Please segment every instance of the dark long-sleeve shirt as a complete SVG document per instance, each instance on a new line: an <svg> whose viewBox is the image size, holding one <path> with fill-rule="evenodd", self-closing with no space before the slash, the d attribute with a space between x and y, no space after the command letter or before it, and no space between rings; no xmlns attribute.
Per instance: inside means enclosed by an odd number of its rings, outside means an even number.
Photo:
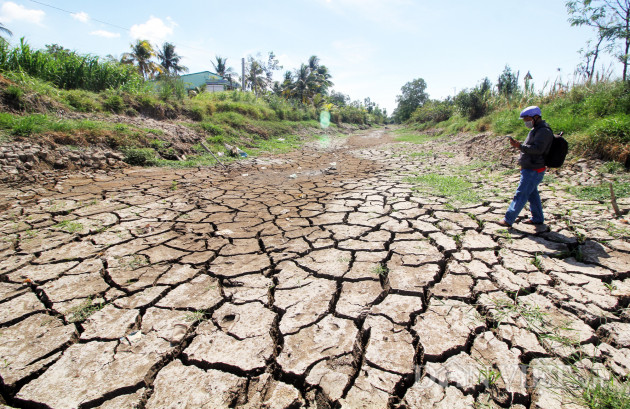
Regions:
<svg viewBox="0 0 630 409"><path fill-rule="evenodd" d="M520 148L521 154L519 160L520 168L527 169L539 169L545 167L544 159L544 155L548 152L554 137L553 133L545 121L540 120L529 133L525 141L521 144Z"/></svg>

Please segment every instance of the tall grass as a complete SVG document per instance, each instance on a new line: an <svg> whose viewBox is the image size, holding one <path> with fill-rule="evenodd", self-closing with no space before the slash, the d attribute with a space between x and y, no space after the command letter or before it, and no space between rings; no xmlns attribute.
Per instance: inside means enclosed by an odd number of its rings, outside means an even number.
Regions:
<svg viewBox="0 0 630 409"><path fill-rule="evenodd" d="M0 71L9 71L22 72L34 77L50 82L60 89L80 89L99 92L111 88L117 89L134 90L142 88L143 80L134 67L111 61L101 61L99 57L87 55L79 55L73 52L51 54L43 50L33 50L22 38L18 46L11 48L7 42L0 42Z"/></svg>

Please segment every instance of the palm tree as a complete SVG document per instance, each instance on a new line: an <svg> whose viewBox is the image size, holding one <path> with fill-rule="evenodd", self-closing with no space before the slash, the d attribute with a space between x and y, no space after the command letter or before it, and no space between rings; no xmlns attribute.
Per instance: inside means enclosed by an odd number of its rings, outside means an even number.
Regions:
<svg viewBox="0 0 630 409"><path fill-rule="evenodd" d="M318 57L314 55L310 57L308 61L308 67L310 70L311 71L316 71L320 65L320 61Z"/></svg>
<svg viewBox="0 0 630 409"><path fill-rule="evenodd" d="M331 80L332 77L329 72L327 66L320 65L317 69L315 76L317 84L317 92L325 95L328 93L328 89L334 85L334 84Z"/></svg>
<svg viewBox="0 0 630 409"><path fill-rule="evenodd" d="M156 56L156 54L152 46L148 40L137 40L136 44L131 44L132 51L128 53L124 53L121 59L121 63L136 65L139 73L146 79L151 78L162 72L162 67L150 59Z"/></svg>
<svg viewBox="0 0 630 409"><path fill-rule="evenodd" d="M165 42L160 50L158 50L157 56L159 60L161 66L163 67L165 74L169 75L170 74L176 75L182 72L188 72L188 68L179 64L181 57L175 51L175 46L171 43Z"/></svg>
<svg viewBox="0 0 630 409"><path fill-rule="evenodd" d="M260 94L266 89L267 85L267 78L265 75L265 71L258 61L252 59L249 62L249 66L245 74L244 80L248 84L248 88L256 94Z"/></svg>
<svg viewBox="0 0 630 409"><path fill-rule="evenodd" d="M311 74L309 66L302 64L300 68L296 71L295 76L295 80L292 86L293 95L297 98L303 103L310 101L313 95L312 91L315 85L313 76Z"/></svg>
<svg viewBox="0 0 630 409"><path fill-rule="evenodd" d="M232 89L233 87L233 80L237 75L233 68L227 66L227 59L219 56L215 56L216 63L213 61L211 62L215 70L216 74L217 74L226 79L230 82L229 88Z"/></svg>
<svg viewBox="0 0 630 409"><path fill-rule="evenodd" d="M0 23L0 33L7 34L5 35L12 36L13 33L8 29L3 25L5 24Z"/></svg>

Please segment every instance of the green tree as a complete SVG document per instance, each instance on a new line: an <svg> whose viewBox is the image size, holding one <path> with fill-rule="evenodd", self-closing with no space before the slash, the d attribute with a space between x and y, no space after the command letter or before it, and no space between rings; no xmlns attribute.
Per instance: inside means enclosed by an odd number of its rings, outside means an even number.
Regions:
<svg viewBox="0 0 630 409"><path fill-rule="evenodd" d="M499 77L497 83L497 87L499 94L503 95L509 98L518 91L518 85L519 73L514 74L511 69L508 65L506 65L503 72Z"/></svg>
<svg viewBox="0 0 630 409"><path fill-rule="evenodd" d="M572 0L565 3L570 16L569 20L573 26L581 26L585 25L595 28L598 33L598 38L613 43L621 42L621 52L616 55L623 66L622 80L628 80L628 69L630 46L630 0Z"/></svg>
<svg viewBox="0 0 630 409"><path fill-rule="evenodd" d="M425 92L427 85L423 78L418 78L405 84L401 89L402 95L397 95L396 100L398 105L394 112L394 115L397 122L403 122L409 119L414 111L428 100L429 95Z"/></svg>
<svg viewBox="0 0 630 409"><path fill-rule="evenodd" d="M320 59L316 56L311 56L306 64L303 64L292 73L286 71L284 80L280 86L283 95L288 98L296 99L305 104L308 103L316 105L321 105L328 93L328 89L333 85L330 74L327 67L320 64Z"/></svg>
<svg viewBox="0 0 630 409"><path fill-rule="evenodd" d="M71 54L71 51L57 44L50 44L45 46L46 48L46 52L51 55L58 57L63 55L67 55Z"/></svg>
<svg viewBox="0 0 630 409"><path fill-rule="evenodd" d="M329 97L329 101L337 106L341 107L347 105L351 99L348 95L338 92L332 91Z"/></svg>
<svg viewBox="0 0 630 409"><path fill-rule="evenodd" d="M374 111L375 107L378 108L376 104L373 102L372 102L370 97L366 97L364 100L364 105L368 113L372 113Z"/></svg>
<svg viewBox="0 0 630 409"><path fill-rule="evenodd" d="M229 88L233 90L233 81L238 80L238 76L232 67L227 67L227 58L222 57L217 55L215 58L216 62L214 61L211 62L214 68L216 74L217 74L224 78L230 82Z"/></svg>
<svg viewBox="0 0 630 409"><path fill-rule="evenodd" d="M260 57L256 58L249 56L246 68L245 77L243 81L245 85L245 89L251 90L258 95L262 94L267 91L272 89L273 83L273 72L282 68L273 51L268 53L267 61L260 60Z"/></svg>
<svg viewBox="0 0 630 409"><path fill-rule="evenodd" d="M295 74L293 82L289 86L289 94L303 103L306 103L311 100L314 95L313 91L316 86L314 79L310 72L309 66L302 64Z"/></svg>
<svg viewBox="0 0 630 409"><path fill-rule="evenodd" d="M165 42L160 50L158 50L157 56L160 64L163 69L164 74L169 75L177 75L182 72L188 72L188 68L184 66L180 65L181 57L177 54L175 50L175 46L171 43Z"/></svg>
<svg viewBox="0 0 630 409"><path fill-rule="evenodd" d="M308 66L309 74L312 78L311 77L312 90L314 94L318 93L324 95L328 94L328 90L333 84L331 80L331 76L326 66L320 64L320 59L314 55L309 58L308 62Z"/></svg>
<svg viewBox="0 0 630 409"><path fill-rule="evenodd" d="M471 121L482 117L488 112L489 108L488 102L491 96L492 84L488 78L484 78L480 84L470 91L466 89L462 91L455 97L454 101L455 105L463 116L467 117Z"/></svg>
<svg viewBox="0 0 630 409"><path fill-rule="evenodd" d="M151 60L157 55L148 40L137 40L136 44L131 44L131 52L127 53L124 53L121 59L121 63L126 64L136 65L138 71L142 77L146 79L155 77L158 74L162 72L162 67L157 63Z"/></svg>

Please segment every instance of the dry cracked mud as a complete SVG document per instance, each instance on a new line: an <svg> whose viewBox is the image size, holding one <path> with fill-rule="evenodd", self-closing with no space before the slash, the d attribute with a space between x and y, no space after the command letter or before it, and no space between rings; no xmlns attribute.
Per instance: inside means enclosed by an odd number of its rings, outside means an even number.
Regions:
<svg viewBox="0 0 630 409"><path fill-rule="evenodd" d="M449 174L502 149L503 140L489 135L459 136L422 144L396 143L387 129L364 131L345 138L321 141L295 153L246 161L223 168L183 169L134 168L110 173L74 173L36 185L2 185L0 201L0 347L1 407L30 408L470 408L474 407L555 408L579 407L545 387L545 368L562 368L570 358L593 356L587 361L623 378L630 373L630 245L626 228L611 217L605 204L577 200L557 186L587 182L595 176L584 162L553 173L541 190L548 219L546 226L529 226L519 222L509 231L498 225L517 182L512 156L488 169L469 168L467 177L480 200L462 205L433 192L418 192L408 175Z"/></svg>

